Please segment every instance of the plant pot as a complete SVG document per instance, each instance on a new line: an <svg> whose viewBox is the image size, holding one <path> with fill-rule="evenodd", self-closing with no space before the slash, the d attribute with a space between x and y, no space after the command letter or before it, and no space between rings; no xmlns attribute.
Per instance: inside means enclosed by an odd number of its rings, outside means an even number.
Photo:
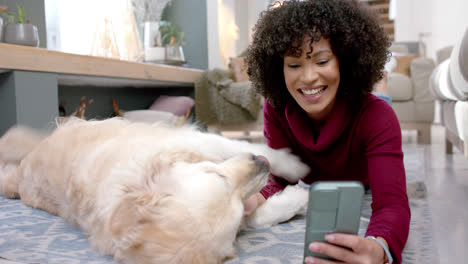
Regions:
<svg viewBox="0 0 468 264"><path fill-rule="evenodd" d="M37 47L39 46L39 39L38 30L36 26L31 24L9 24L5 26L4 38L4 42L7 43L13 44L30 46Z"/></svg>
<svg viewBox="0 0 468 264"><path fill-rule="evenodd" d="M145 61L163 61L165 58L165 48L163 47L146 47L144 51L145 55Z"/></svg>

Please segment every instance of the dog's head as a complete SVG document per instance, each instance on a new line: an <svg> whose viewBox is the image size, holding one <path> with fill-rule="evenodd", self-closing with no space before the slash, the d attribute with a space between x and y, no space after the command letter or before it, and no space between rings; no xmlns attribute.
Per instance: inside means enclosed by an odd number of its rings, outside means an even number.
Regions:
<svg viewBox="0 0 468 264"><path fill-rule="evenodd" d="M113 235L117 250L116 257L130 263L219 263L235 255L233 244L243 216L243 201L261 189L266 182L268 171L268 166L264 159L248 154L231 158L219 163L208 161L174 161L175 159L165 160L160 157L153 159L151 168L143 183L137 186L126 186L124 197L112 216L109 227Z"/></svg>

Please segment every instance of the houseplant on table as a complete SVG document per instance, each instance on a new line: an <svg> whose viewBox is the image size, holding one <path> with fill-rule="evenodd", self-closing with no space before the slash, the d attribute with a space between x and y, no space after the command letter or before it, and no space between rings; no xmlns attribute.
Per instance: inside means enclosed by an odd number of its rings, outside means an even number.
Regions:
<svg viewBox="0 0 468 264"><path fill-rule="evenodd" d="M21 45L31 46L35 47L39 46L39 39L38 30L36 26L30 23L30 21L26 19L26 10L19 5L17 5L17 13L10 12L6 10L0 12L0 13L6 20L5 24L4 36L3 40L7 43Z"/></svg>
<svg viewBox="0 0 468 264"><path fill-rule="evenodd" d="M184 37L184 32L180 31L175 24L170 22L166 22L163 26L160 27L160 31L162 36L161 41L164 46L166 51L165 62L171 64L181 65L185 63L185 59L182 46Z"/></svg>

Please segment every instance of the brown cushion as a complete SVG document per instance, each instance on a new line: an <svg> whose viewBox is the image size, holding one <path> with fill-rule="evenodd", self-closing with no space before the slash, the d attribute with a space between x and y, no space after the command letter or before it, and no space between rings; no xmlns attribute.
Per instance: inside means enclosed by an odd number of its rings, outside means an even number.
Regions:
<svg viewBox="0 0 468 264"><path fill-rule="evenodd" d="M244 57L237 57L235 58L230 58L230 68L232 72L233 76L235 82L242 82L249 81L249 77L247 73L247 65L246 65Z"/></svg>
<svg viewBox="0 0 468 264"><path fill-rule="evenodd" d="M413 59L419 57L419 54L411 54L413 55L395 56L397 63L397 64L393 72L397 72L405 75L410 76L410 65Z"/></svg>

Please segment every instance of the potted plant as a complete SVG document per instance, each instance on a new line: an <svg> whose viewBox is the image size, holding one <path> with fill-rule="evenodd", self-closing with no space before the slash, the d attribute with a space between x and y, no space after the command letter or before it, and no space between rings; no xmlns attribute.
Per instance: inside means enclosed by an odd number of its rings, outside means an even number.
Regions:
<svg viewBox="0 0 468 264"><path fill-rule="evenodd" d="M165 46L166 50L166 61L186 62L185 61L184 55L182 47L184 38L184 32L180 31L175 24L170 22L166 22L166 23L162 25L159 29L161 33L161 43Z"/></svg>
<svg viewBox="0 0 468 264"><path fill-rule="evenodd" d="M32 46L36 48L39 44L39 39L38 30L36 26L31 24L29 20L26 19L26 10L19 5L17 5L17 13L6 11L0 13L6 20L5 24L6 24L5 28L4 37L4 42L12 44Z"/></svg>

